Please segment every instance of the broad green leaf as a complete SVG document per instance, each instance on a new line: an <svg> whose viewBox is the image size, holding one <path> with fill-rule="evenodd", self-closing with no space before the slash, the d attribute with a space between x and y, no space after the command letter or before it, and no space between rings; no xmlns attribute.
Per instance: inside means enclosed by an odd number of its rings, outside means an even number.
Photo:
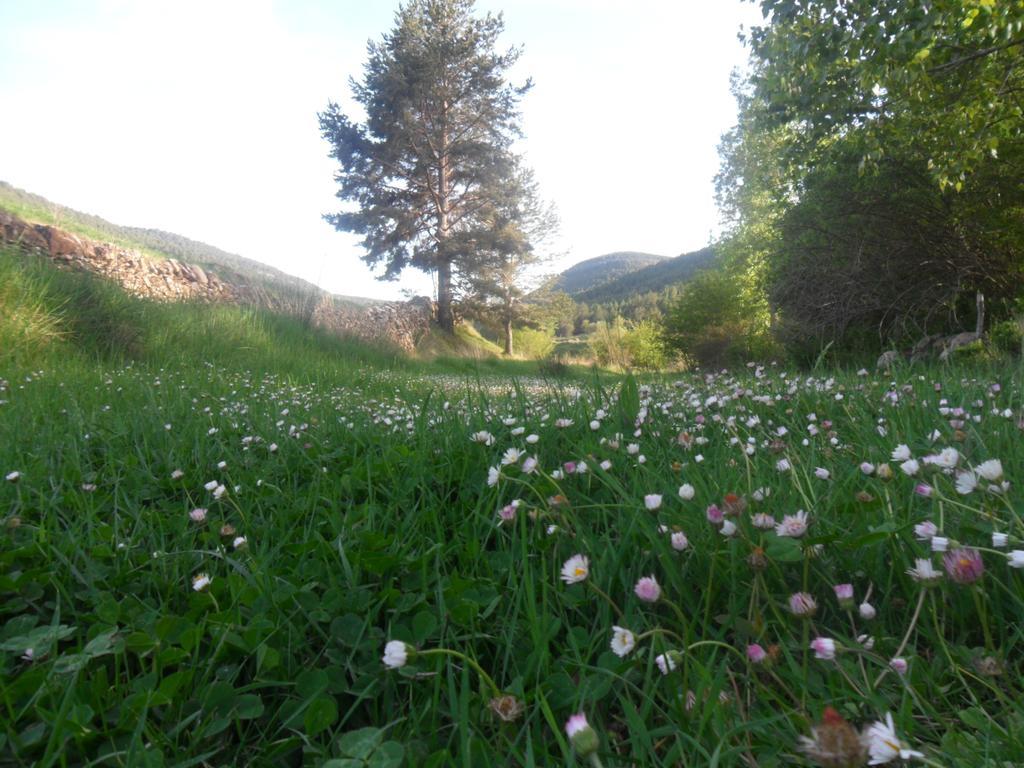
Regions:
<svg viewBox="0 0 1024 768"><path fill-rule="evenodd" d="M338 715L338 705L333 697L321 696L313 700L307 708L304 717L304 727L308 736L315 736L330 727L336 722Z"/></svg>
<svg viewBox="0 0 1024 768"><path fill-rule="evenodd" d="M371 755L367 762L368 768L399 768L403 761L404 757L404 748L402 744L394 741L386 741L377 748Z"/></svg>
<svg viewBox="0 0 1024 768"><path fill-rule="evenodd" d="M383 732L380 728L367 727L343 734L339 739L339 750L347 756L362 759L366 759L382 740Z"/></svg>

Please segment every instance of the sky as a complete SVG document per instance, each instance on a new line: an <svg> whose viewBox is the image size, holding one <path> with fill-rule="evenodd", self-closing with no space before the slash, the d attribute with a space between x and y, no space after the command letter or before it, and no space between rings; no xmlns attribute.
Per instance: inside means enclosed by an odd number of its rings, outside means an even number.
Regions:
<svg viewBox="0 0 1024 768"><path fill-rule="evenodd" d="M332 100L354 114L348 78L361 76L368 42L391 30L399 0L4 0L0 5L0 180L122 225L166 229L272 265L339 294L393 299L432 291L429 276L410 271L398 282L381 282L363 261L357 237L335 231L320 216L337 209L334 162L319 131L317 115ZM504 13L503 46L523 46L523 55L510 76L517 83L530 76L536 84L521 103L524 138L518 146L537 176L543 197L556 204L562 223L549 273L609 251L636 250L671 256L706 246L719 224L712 181L718 168L717 143L735 121L736 107L729 90L729 72L747 62L737 32L762 20L756 4L734 0L476 0L480 12Z"/></svg>

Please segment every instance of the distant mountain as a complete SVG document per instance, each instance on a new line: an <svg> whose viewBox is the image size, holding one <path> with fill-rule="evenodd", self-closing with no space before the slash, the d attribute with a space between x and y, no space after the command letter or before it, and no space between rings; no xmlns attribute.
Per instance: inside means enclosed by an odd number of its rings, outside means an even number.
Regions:
<svg viewBox="0 0 1024 768"><path fill-rule="evenodd" d="M559 274L549 286L556 290L561 290L575 298L580 294L594 289L627 275L667 260L669 257L639 252L614 252L582 261Z"/></svg>
<svg viewBox="0 0 1024 768"><path fill-rule="evenodd" d="M668 287L685 282L701 270L711 266L715 260L714 250L710 247L671 258L656 257L656 261L645 265L641 268L622 273L612 279L592 286L571 295L577 302L594 303L621 302L639 294L659 293Z"/></svg>

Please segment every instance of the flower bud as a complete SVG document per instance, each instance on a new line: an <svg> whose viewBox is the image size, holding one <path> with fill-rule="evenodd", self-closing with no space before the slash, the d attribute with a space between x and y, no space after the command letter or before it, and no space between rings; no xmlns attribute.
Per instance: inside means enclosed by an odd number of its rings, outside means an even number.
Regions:
<svg viewBox="0 0 1024 768"><path fill-rule="evenodd" d="M587 757L597 752L599 745L599 737L587 721L586 716L581 712L571 716L565 726L567 735L578 756Z"/></svg>
<svg viewBox="0 0 1024 768"><path fill-rule="evenodd" d="M415 653L415 649L411 646L401 641L393 640L387 643L385 647L385 652L382 658L383 663L390 669L396 669L405 666L410 656Z"/></svg>
<svg viewBox="0 0 1024 768"><path fill-rule="evenodd" d="M754 547L747 559L747 562L750 567L755 570L762 570L766 568L768 564L768 559L763 548L761 547Z"/></svg>
<svg viewBox="0 0 1024 768"><path fill-rule="evenodd" d="M854 592L852 584L839 584L834 586L834 590L838 601L841 608L845 610L849 610L853 608L854 604Z"/></svg>
<svg viewBox="0 0 1024 768"><path fill-rule="evenodd" d="M747 646L746 654L748 659L755 664L760 664L769 658L768 654L760 644L754 643Z"/></svg>
<svg viewBox="0 0 1024 768"><path fill-rule="evenodd" d="M492 712L503 721L508 722L513 722L521 715L524 710L524 705L519 699L512 695L504 695L490 699L489 707Z"/></svg>

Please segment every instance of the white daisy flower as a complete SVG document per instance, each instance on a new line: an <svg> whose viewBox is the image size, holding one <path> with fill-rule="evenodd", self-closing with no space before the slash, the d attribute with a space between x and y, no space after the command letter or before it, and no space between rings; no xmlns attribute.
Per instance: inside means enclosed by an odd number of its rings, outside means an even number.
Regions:
<svg viewBox="0 0 1024 768"><path fill-rule="evenodd" d="M561 571L561 579L567 584L572 584L584 581L589 576L589 561L587 557L581 554L576 554L569 558L563 565Z"/></svg>
<svg viewBox="0 0 1024 768"><path fill-rule="evenodd" d="M613 652L620 657L624 657L630 653L636 646L636 638L633 632L626 628L617 626L613 626L613 631L610 646Z"/></svg>

